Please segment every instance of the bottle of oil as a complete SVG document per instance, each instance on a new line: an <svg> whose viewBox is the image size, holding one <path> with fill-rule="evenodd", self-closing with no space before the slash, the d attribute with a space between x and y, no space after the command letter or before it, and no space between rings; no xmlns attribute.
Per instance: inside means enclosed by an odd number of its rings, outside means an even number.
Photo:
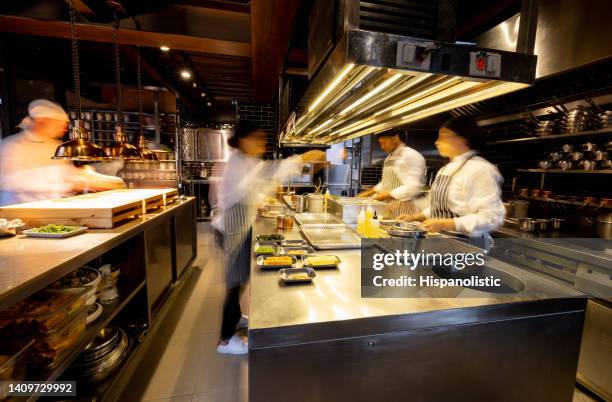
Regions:
<svg viewBox="0 0 612 402"><path fill-rule="evenodd" d="M364 209L363 207L358 215L357 222L357 232L365 236L366 234L366 226L365 228L366 214Z"/></svg>
<svg viewBox="0 0 612 402"><path fill-rule="evenodd" d="M365 235L368 237L372 236L371 235L371 226L374 213L374 209L372 207L370 203L369 203L367 209L366 207L365 216Z"/></svg>

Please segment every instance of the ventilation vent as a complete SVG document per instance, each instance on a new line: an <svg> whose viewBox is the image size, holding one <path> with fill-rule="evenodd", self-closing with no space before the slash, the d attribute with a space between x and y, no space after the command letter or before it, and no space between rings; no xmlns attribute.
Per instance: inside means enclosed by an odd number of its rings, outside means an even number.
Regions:
<svg viewBox="0 0 612 402"><path fill-rule="evenodd" d="M366 1L360 1L360 17L359 28L362 29L407 36L414 36L422 38L435 38L436 32L437 10L436 1L383 0L368 0Z"/></svg>

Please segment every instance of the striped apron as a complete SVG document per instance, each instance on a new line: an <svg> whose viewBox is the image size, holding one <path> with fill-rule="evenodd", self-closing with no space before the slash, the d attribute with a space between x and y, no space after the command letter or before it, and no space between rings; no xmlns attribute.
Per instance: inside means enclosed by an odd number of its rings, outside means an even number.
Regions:
<svg viewBox="0 0 612 402"><path fill-rule="evenodd" d="M394 170L395 160L400 157L390 154L389 154L385 160L383 166L381 184L381 192L389 192L401 186L402 182L395 169ZM393 199L388 202L388 207L387 209L389 218L393 219L403 214L411 215L415 213L416 209L414 204L411 200L403 201Z"/></svg>
<svg viewBox="0 0 612 402"><path fill-rule="evenodd" d="M250 275L252 232L252 225L256 218L257 211L253 203L249 203L250 197L234 205L227 210L223 212L224 227L223 240L224 261L225 265L227 287L230 288L242 285L248 281Z"/></svg>
<svg viewBox="0 0 612 402"><path fill-rule="evenodd" d="M473 154L463 161L459 167L449 175L438 174L435 179L431 187L431 219L450 219L460 216L450 210L448 199L448 195L451 181L453 176L463 168L467 161L477 155ZM444 232L452 237L488 251L492 244L492 238L488 233L478 236L467 236L458 232Z"/></svg>

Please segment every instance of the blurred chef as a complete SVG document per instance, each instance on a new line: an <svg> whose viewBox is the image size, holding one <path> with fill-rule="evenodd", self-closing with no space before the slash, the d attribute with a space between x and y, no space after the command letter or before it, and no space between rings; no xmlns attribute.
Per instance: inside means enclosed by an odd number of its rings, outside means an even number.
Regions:
<svg viewBox="0 0 612 402"><path fill-rule="evenodd" d="M241 122L228 142L234 151L226 163L221 181L216 190L217 205L219 213L215 215L212 223L221 239L224 254L227 292L224 305L221 332L217 348L219 353L228 354L248 354L248 345L243 339L235 334L237 328L247 326L246 318L242 316L240 305L240 294L249 279L251 260L252 226L256 219L258 206L263 200L264 195L274 193L277 184L284 178L300 173L304 163L311 163L325 160L325 152L314 150L279 161L266 161L261 158L266 152L267 137L266 133L247 122Z"/></svg>
<svg viewBox="0 0 612 402"><path fill-rule="evenodd" d="M4 138L0 144L0 205L7 205L63 197L75 192L84 190L97 191L124 187L123 181L119 178L96 173L91 167L77 168L69 161L52 159L68 126L68 117L61 105L42 99L31 101L28 107L28 116L23 119L19 126L22 131L17 134Z"/></svg>
<svg viewBox="0 0 612 402"><path fill-rule="evenodd" d="M415 212L414 205L411 200L421 194L423 185L426 165L424 157L417 151L407 146L401 139L398 131L388 131L376 135L382 150L389 154L384 162L381 181L371 189L358 194L358 197L372 197L377 200L390 202L389 209L391 217L396 217L401 214L411 214Z"/></svg>
<svg viewBox="0 0 612 402"><path fill-rule="evenodd" d="M437 232L444 231L461 233L472 244L487 250L492 242L489 232L503 224L505 212L501 197L501 185L503 178L495 166L476 154L483 144L482 132L473 120L467 117L461 116L450 119L440 127L435 145L442 156L450 158L450 162L439 170L432 185L430 194L424 210L420 214L400 216L400 220L423 221L422 227L428 231Z"/></svg>

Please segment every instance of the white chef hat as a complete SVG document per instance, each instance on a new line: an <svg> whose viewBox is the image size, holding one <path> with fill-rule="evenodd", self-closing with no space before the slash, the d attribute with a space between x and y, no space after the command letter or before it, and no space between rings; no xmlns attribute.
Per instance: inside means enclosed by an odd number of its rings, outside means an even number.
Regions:
<svg viewBox="0 0 612 402"><path fill-rule="evenodd" d="M64 109L59 104L43 99L38 99L29 103L28 108L28 116L23 119L19 125L22 129L26 129L32 125L34 119L39 118L49 118L58 120L69 121L68 116Z"/></svg>

